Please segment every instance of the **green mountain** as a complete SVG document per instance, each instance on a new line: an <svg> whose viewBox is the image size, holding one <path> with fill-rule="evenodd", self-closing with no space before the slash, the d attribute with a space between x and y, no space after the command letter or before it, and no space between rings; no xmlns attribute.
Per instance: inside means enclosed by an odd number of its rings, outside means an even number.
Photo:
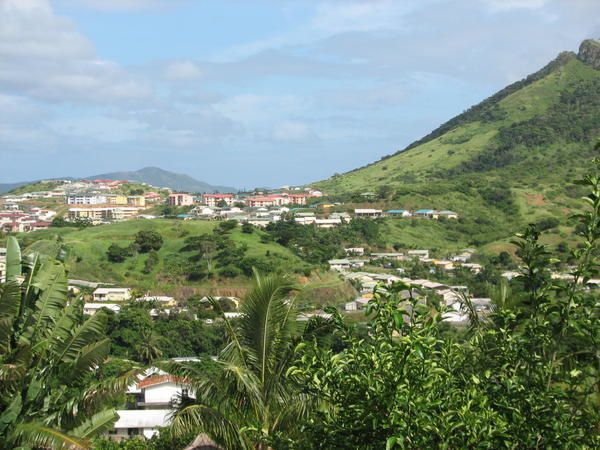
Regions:
<svg viewBox="0 0 600 450"><path fill-rule="evenodd" d="M202 181L199 181L185 174L170 172L157 167L146 167L136 171L129 171L115 172L95 175L87 177L89 179L97 179L126 180L138 182L144 182L159 187L168 187L172 189L189 192L206 193L214 193L237 192L236 188L228 186L214 186Z"/></svg>
<svg viewBox="0 0 600 450"><path fill-rule="evenodd" d="M580 191L572 185L572 180L584 173L595 153L593 149L595 140L600 136L600 41L586 40L580 46L579 53L565 52L539 71L507 87L444 124L398 153L384 157L377 162L315 184L319 188L347 202L360 202L360 193L375 192L381 206L446 209L458 212L462 223L449 226L460 240L480 244L502 238L526 224L551 216L559 218L564 222L571 209L577 206Z"/></svg>

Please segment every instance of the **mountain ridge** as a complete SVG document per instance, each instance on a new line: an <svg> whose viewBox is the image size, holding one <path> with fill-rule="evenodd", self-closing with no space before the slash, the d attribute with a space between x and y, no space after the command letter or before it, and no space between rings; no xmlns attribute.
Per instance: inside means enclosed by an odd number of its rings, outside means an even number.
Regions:
<svg viewBox="0 0 600 450"><path fill-rule="evenodd" d="M230 186L214 185L196 179L188 175L169 171L153 166L148 166L135 171L121 171L104 173L80 178L70 177L45 178L44 180L106 179L115 180L125 180L137 182L143 182L158 187L167 187L175 190L202 193L222 193L237 192L236 188ZM0 194L9 192L20 187L39 182L40 180L32 180L10 183L0 183Z"/></svg>
<svg viewBox="0 0 600 450"><path fill-rule="evenodd" d="M230 186L216 185L212 185L203 181L200 181L186 174L171 172L155 166L148 166L135 171L119 171L93 175L85 178L92 179L109 179L114 180L125 179L130 181L143 182L159 187L167 187L176 190L203 193L214 193L237 192L236 188Z"/></svg>
<svg viewBox="0 0 600 450"><path fill-rule="evenodd" d="M384 207L451 209L458 212L461 218L455 228L462 228L461 235L472 237L474 246L500 238L522 229L524 224L551 216L565 223L570 212L578 207L578 192L568 182L584 174L591 159L598 152L593 150L595 140L600 136L600 70L596 68L600 58L600 42L591 40L581 44L579 53L563 52L542 68L520 81L510 85L441 125L403 150L362 167L311 185L331 194L340 201L361 203L361 192L376 192L379 206ZM565 235L570 232L565 228L561 233Z"/></svg>

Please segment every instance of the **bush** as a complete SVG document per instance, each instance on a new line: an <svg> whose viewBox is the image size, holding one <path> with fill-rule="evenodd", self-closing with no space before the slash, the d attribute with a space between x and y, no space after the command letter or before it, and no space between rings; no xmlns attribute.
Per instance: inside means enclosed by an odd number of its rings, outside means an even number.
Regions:
<svg viewBox="0 0 600 450"><path fill-rule="evenodd" d="M147 253L151 251L157 251L161 248L163 244L163 240L162 236L158 233L154 231L140 231L136 234L134 242L137 246L140 253Z"/></svg>

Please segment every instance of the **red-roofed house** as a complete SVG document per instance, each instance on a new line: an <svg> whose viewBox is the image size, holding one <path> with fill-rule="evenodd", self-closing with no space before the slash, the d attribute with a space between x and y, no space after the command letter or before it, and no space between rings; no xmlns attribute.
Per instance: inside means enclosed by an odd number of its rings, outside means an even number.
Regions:
<svg viewBox="0 0 600 450"><path fill-rule="evenodd" d="M202 199L203 199L203 203L210 207L217 207L221 202L225 202L228 206L232 206L235 202L235 198L233 194L203 194Z"/></svg>

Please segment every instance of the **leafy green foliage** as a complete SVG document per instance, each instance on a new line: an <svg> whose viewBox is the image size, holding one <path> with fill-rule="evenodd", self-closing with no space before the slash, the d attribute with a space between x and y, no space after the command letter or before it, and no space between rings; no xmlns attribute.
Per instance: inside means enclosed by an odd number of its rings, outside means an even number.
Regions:
<svg viewBox="0 0 600 450"><path fill-rule="evenodd" d="M158 232L150 230L141 230L136 234L134 242L138 249L139 253L148 253L152 251L159 251L163 244L163 238Z"/></svg>
<svg viewBox="0 0 600 450"><path fill-rule="evenodd" d="M494 313L482 316L465 296L463 302L471 320L465 343L457 342L442 332L445 307L424 304L412 298L405 302L399 293L411 287L400 283L377 291L367 311L371 314L368 334L359 339L339 315L336 320L338 333L343 337L344 347L341 351L320 348L316 343L299 345L297 363L288 372L307 393L322 401L323 405L302 427L301 438L293 448L410 449L435 448L597 448L600 444L598 425L600 418L598 405L600 329L597 294L585 288L587 280L598 275L598 240L600 236L600 179L597 172L581 182L591 191L586 200L588 211L577 216L584 245L573 252L575 264L570 281L554 282L549 275L550 266L554 261L546 247L539 243L539 233L533 224L514 240L522 264L520 281L525 301L516 304L507 300L510 294L505 285L499 288Z"/></svg>
<svg viewBox="0 0 600 450"><path fill-rule="evenodd" d="M101 312L84 321L82 313L83 306L79 298L67 304L67 280L63 264L50 259L41 264L36 254L22 258L16 239L8 237L6 283L0 286L0 449L23 448L89 448L89 438L106 431L116 419L116 414L110 406L111 399L124 390L135 374L131 373L117 377L104 377L98 366L107 360L110 342L105 335L106 316Z"/></svg>
<svg viewBox="0 0 600 450"><path fill-rule="evenodd" d="M228 339L228 343L214 363L214 372L209 372L193 363L170 363L165 369L191 381L192 388L197 394L197 398L182 406L175 416L172 425L175 436L191 432L204 432L225 448L234 449L269 448L282 433L290 437L296 433L298 420L306 415L310 400L297 392L287 380L285 375L294 350L296 334L296 313L293 300L286 301L293 286L286 280L277 276L263 276L256 274L253 288L242 304L242 317L234 323L223 317ZM219 309L219 302L213 301L213 306Z"/></svg>

